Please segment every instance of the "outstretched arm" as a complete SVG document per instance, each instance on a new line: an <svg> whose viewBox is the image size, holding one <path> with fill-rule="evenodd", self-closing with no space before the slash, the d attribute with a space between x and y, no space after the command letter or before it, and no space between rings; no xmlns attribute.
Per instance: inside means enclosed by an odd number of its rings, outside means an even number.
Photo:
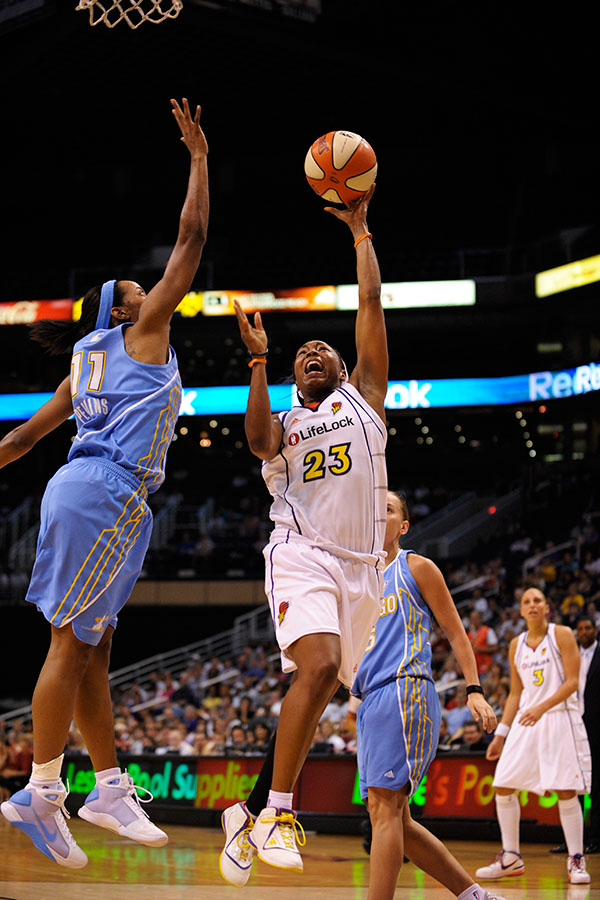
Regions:
<svg viewBox="0 0 600 900"><path fill-rule="evenodd" d="M342 210L330 207L324 209L348 224L355 243L359 300L359 306L356 320L355 335L357 354L357 364L349 380L385 422L384 402L388 383L388 350L384 315L381 303L381 280L379 266L371 238L365 236L368 232L366 217L368 207L375 188L374 184L365 195Z"/></svg>
<svg viewBox="0 0 600 900"><path fill-rule="evenodd" d="M272 414L268 389L268 382L266 374L266 356L268 348L268 339L263 327L260 312L255 312L253 328L238 301L234 299L234 307L242 339L250 354L256 354L259 361L252 366L251 380L245 422L245 429L250 449L254 455L264 460L273 459L279 451L283 433L282 420Z"/></svg>
<svg viewBox="0 0 600 900"><path fill-rule="evenodd" d="M423 597L445 635L448 639L468 685L479 685L479 677L475 658L472 647L441 572L432 560L413 554L408 554L408 565ZM481 693L468 694L467 703L470 711L476 721L480 721L485 730L491 732L496 726L496 715Z"/></svg>
<svg viewBox="0 0 600 900"><path fill-rule="evenodd" d="M515 655L519 637L514 637L511 642L509 651L510 671L510 690L500 724L503 726L503 733L497 733L493 738L486 751L486 758L493 761L499 758L503 750L506 737L518 711L523 687L521 679L515 665Z"/></svg>
<svg viewBox="0 0 600 900"><path fill-rule="evenodd" d="M70 389L70 378L66 377L60 384L52 398L48 401L26 422L18 426L7 434L0 442L0 468L19 458L24 455L44 436L64 422L72 415L73 411Z"/></svg>
<svg viewBox="0 0 600 900"><path fill-rule="evenodd" d="M197 270L206 238L208 225L209 203L207 160L208 146L200 124L201 107L197 106L192 119L187 99L183 99L181 108L176 100L171 100L172 110L182 135L181 139L190 152L190 171L187 192L181 214L177 240L162 279L152 288L141 307L138 321L130 330L127 340L137 342L157 337L167 342L170 319L175 309L190 287Z"/></svg>

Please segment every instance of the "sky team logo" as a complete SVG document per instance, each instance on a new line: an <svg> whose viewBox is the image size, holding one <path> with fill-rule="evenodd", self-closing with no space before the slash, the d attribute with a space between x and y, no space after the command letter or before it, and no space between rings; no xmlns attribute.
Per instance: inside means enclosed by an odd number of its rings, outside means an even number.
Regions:
<svg viewBox="0 0 600 900"><path fill-rule="evenodd" d="M291 433L289 436L289 442L290 446L294 446L297 445L300 439L299 435L296 433Z"/></svg>
<svg viewBox="0 0 600 900"><path fill-rule="evenodd" d="M281 625L287 611L289 607L289 603L287 601L283 601L279 606L278 615L278 619L279 625Z"/></svg>
<svg viewBox="0 0 600 900"><path fill-rule="evenodd" d="M341 401L334 401L332 404L332 410L333 414L337 414L341 409L342 405Z"/></svg>

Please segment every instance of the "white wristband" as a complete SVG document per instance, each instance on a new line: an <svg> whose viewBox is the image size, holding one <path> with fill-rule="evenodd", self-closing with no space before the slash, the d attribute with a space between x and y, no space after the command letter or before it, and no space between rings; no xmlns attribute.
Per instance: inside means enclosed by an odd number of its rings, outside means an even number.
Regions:
<svg viewBox="0 0 600 900"><path fill-rule="evenodd" d="M494 734L499 737L506 738L510 730L510 726L506 724L501 722L497 727Z"/></svg>

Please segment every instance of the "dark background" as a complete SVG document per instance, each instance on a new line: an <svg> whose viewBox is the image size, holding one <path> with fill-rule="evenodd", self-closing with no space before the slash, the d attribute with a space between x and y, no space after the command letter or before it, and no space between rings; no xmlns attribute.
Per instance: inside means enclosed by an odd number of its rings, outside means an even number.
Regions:
<svg viewBox="0 0 600 900"><path fill-rule="evenodd" d="M1 300L70 296L73 269L104 267L106 272L143 260L152 244L173 244L187 177L187 151L180 145L168 98L185 96L203 106L203 125L209 142L212 203L210 234L199 282L210 280L213 287L278 287L341 282L352 277L354 257L343 229L323 213L302 172L307 147L323 132L340 128L357 131L373 144L379 160L378 188L369 219L386 281L442 276L457 249L499 250L494 269L520 269L519 249L566 233L571 242L597 223L597 81L595 30L588 7L464 2L453 0L405 4L358 0L322 0L322 11L312 23L285 16L275 1L271 13L229 0L202 5L186 0L179 18L158 25L90 27L86 11L75 11L76 0L47 4L38 19L8 21L0 32L4 237Z"/></svg>

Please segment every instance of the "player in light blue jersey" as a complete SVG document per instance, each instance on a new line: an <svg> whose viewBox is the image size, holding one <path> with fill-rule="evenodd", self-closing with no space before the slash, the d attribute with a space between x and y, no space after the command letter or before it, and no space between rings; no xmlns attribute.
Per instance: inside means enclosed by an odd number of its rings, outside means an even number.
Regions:
<svg viewBox="0 0 600 900"><path fill-rule="evenodd" d="M473 717L481 720L488 731L495 727L495 714L482 695L472 648L439 569L429 560L399 548L399 539L409 528L407 502L399 495L388 491L384 550L387 554L383 606L357 674L367 697L364 705L352 696L359 709L362 738L370 741L371 754L377 755L377 743L389 755L373 778L365 767L365 752L359 744L359 774L363 798L367 799L375 830L371 847L371 878L368 897L372 900L392 899L404 854L417 866L448 888L459 900L503 900L477 885L440 840L411 818L407 799L422 778L437 746L440 712L431 674L429 634L432 613L448 636L471 688L467 701ZM267 801L273 768L274 736L249 799L225 809L222 822L226 838L220 861L221 874L232 884L243 888L250 876L257 850L249 840L255 820ZM367 786L380 783L383 774L383 788ZM387 705L386 694L390 693L394 700Z"/></svg>
<svg viewBox="0 0 600 900"><path fill-rule="evenodd" d="M467 682L468 704L473 717L489 732L496 727L495 714L483 696L471 645L440 570L432 561L400 547L399 540L409 529L408 506L402 496L389 491L384 549L387 553L381 613L370 638L351 691L361 700L357 712L357 750L361 796L367 802L373 830L370 857L369 900L389 900L393 897L404 856L443 884L461 900L502 900L477 885L443 844L410 816L408 800L420 783L436 753L441 715L440 707L431 672L431 648L429 640L433 616L449 640Z"/></svg>
<svg viewBox="0 0 600 900"><path fill-rule="evenodd" d="M32 328L32 337L53 354L71 352L71 371L48 402L30 419L0 440L0 467L18 458L74 413L77 431L66 463L49 482L42 503L37 553L27 597L42 612L51 625L51 645L32 697L34 759L30 783L1 806L4 816L27 835L45 856L67 867L80 868L88 859L73 839L66 824L65 789L60 777L64 749L72 718L80 729L96 773L96 785L78 814L89 821L149 846L161 846L169 839L142 811L132 778L118 767L108 673L111 642L119 611L126 602L141 569L152 529L152 517L146 499L163 481L166 454L180 408L181 386L176 357L169 343L170 320L175 309L192 284L206 239L209 207L206 140L200 125L200 106L193 115L185 98L181 105L172 99L172 111L191 158L187 192L181 214L177 240L163 277L148 294L135 281L111 280L85 293L79 323L41 322Z"/></svg>

